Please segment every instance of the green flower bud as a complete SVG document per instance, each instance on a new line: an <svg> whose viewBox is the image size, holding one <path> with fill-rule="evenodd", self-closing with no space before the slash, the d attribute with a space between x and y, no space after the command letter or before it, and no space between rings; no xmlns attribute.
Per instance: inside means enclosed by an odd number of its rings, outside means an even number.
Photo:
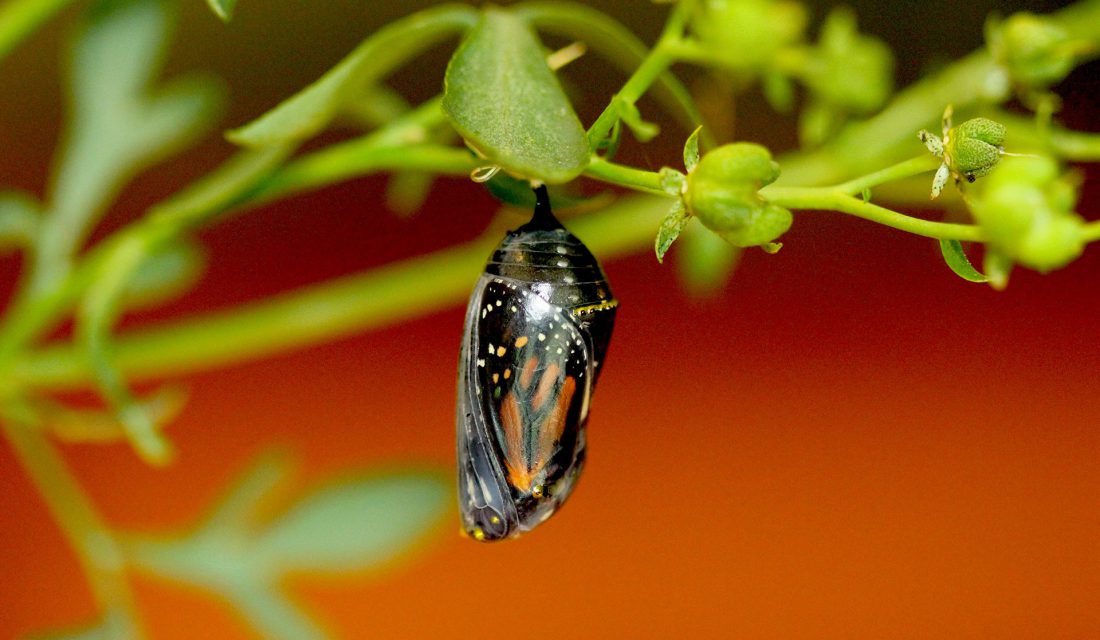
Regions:
<svg viewBox="0 0 1100 640"><path fill-rule="evenodd" d="M791 212L767 202L758 192L761 188L775 181L779 175L779 165L772 160L770 152L762 146L749 143L736 143L723 146L706 154L695 169L688 175L684 201L690 213L698 218L704 225L736 246L766 245L790 228L792 220Z"/></svg>
<svg viewBox="0 0 1100 640"><path fill-rule="evenodd" d="M1084 220L1071 210L1076 200L1076 187L1072 181L1059 174L1058 166L1052 159L1044 157L1014 157L1005 160L1002 167L980 185L972 200L972 213L985 232L990 249L1001 257L1043 272L1061 267L1080 255L1084 246L1082 235Z"/></svg>
<svg viewBox="0 0 1100 640"><path fill-rule="evenodd" d="M792 213L786 209L770 203L766 203L763 208L753 213L749 224L736 228L718 232L718 235L731 244L738 247L765 246L774 241L791 227L793 220Z"/></svg>
<svg viewBox="0 0 1100 640"><path fill-rule="evenodd" d="M875 111L886 101L893 89L893 58L889 48L877 38L859 34L855 14L848 8L837 8L830 13L823 27L819 44L807 61L802 77L806 85L818 99L835 108L860 115Z"/></svg>
<svg viewBox="0 0 1100 640"><path fill-rule="evenodd" d="M949 131L945 141L945 158L951 171L971 182L978 177L988 175L1001 160L1006 130L1005 126L997 122L984 118L974 118L960 124Z"/></svg>
<svg viewBox="0 0 1100 640"><path fill-rule="evenodd" d="M714 46L723 52L724 57L735 62L747 72L755 72L769 67L777 52L786 47L802 40L807 20L805 9L799 2L779 0L705 0L693 17L692 29L699 39Z"/></svg>
<svg viewBox="0 0 1100 640"><path fill-rule="evenodd" d="M1092 46L1086 41L1072 40L1068 32L1052 19L1021 11L999 24L992 24L987 30L987 41L994 56L1007 70L1014 81L1023 86L1033 88L1046 88L1062 80L1073 68L1078 56L1091 50Z"/></svg>

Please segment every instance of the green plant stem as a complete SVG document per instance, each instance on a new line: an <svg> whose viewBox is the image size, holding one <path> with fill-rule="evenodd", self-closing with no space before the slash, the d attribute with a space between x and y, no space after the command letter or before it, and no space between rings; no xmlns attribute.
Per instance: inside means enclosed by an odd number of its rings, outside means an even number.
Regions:
<svg viewBox="0 0 1100 640"><path fill-rule="evenodd" d="M1085 224L1082 233L1082 237L1086 243L1100 241L1100 220L1095 220Z"/></svg>
<svg viewBox="0 0 1100 640"><path fill-rule="evenodd" d="M594 179L647 193L669 197L668 193L662 188L660 173L634 168L606 160L592 153L591 159L583 175Z"/></svg>
<svg viewBox="0 0 1100 640"><path fill-rule="evenodd" d="M588 48L602 55L627 73L631 73L649 56L649 49L631 31L607 15L582 4L556 1L550 2L541 1L520 3L514 8L535 26L567 38L575 38L583 41ZM692 130L703 121L690 93L676 77L667 70L657 76L654 97L688 129ZM707 149L716 145L708 129L701 132L703 146Z"/></svg>
<svg viewBox="0 0 1100 640"><path fill-rule="evenodd" d="M936 170L943 161L929 154L922 155L903 161L888 167L834 186L832 190L851 195L855 195L879 185Z"/></svg>
<svg viewBox="0 0 1100 640"><path fill-rule="evenodd" d="M616 95L610 100L608 105L588 130L587 134L590 148L595 149L598 143L606 137L620 117L620 105L624 103L631 105L635 104L656 80L663 75L674 60L666 44L681 38L689 16L688 3L682 2L675 5L657 43Z"/></svg>
<svg viewBox="0 0 1100 640"><path fill-rule="evenodd" d="M40 26L73 0L8 0L0 6L0 59L4 58L13 48Z"/></svg>
<svg viewBox="0 0 1100 640"><path fill-rule="evenodd" d="M214 368L327 341L410 318L463 301L499 237L480 239L426 256L416 258L239 307L231 311L207 314L165 326L133 331L114 339L115 363L129 376L145 377L170 375ZM668 206L668 198L636 196L624 199L595 214L570 221L570 228L596 253L607 259L629 253L651 244L654 232ZM56 345L23 356L10 374L18 383L40 388L69 388L87 383L91 373L86 357L72 345Z"/></svg>
<svg viewBox="0 0 1100 640"><path fill-rule="evenodd" d="M0 423L0 427L36 488L73 549L78 560L82 565L92 591L102 610L104 622L119 632L111 637L133 638L141 636L131 591L126 579L124 558L114 537L67 468L60 455L37 425L11 415L10 408L7 415Z"/></svg>
<svg viewBox="0 0 1100 640"><path fill-rule="evenodd" d="M380 147L369 140L364 139L331 145L291 163L265 180L249 198L249 205L259 204L382 170L422 170L443 175L466 176L483 163L465 149L428 144L413 146Z"/></svg>
<svg viewBox="0 0 1100 640"><path fill-rule="evenodd" d="M1083 132L1050 125L1045 128L1040 127L1033 118L1026 118L1004 112L997 112L991 117L1007 127L1009 137L1007 145L1009 151L1033 148L1048 150L1063 160L1075 162L1093 162L1100 161L1100 134L1091 132Z"/></svg>
<svg viewBox="0 0 1100 640"><path fill-rule="evenodd" d="M832 211L837 211L845 213L917 235L939 239L981 242L985 239L980 227L972 225L935 222L909 216L840 192L832 188L768 187L761 191L770 203L790 209Z"/></svg>
<svg viewBox="0 0 1100 640"><path fill-rule="evenodd" d="M839 182L910 154L918 150L916 132L921 128L939 130L939 119L944 107L951 102L958 112L977 105L1001 103L1010 97L1009 85L1000 69L987 51L983 48L901 91L883 111L867 120L849 125L831 142L811 152L793 152L777 158L784 171L778 182L783 185L821 185ZM1100 2L1089 0L1076 3L1051 15L1075 38L1100 40Z"/></svg>
<svg viewBox="0 0 1100 640"><path fill-rule="evenodd" d="M981 241L981 231L977 226L935 222L913 217L851 197L867 188L934 170L941 161L929 155L917 157L832 187L765 187L760 193L770 202L789 209L816 210L832 210L845 213L918 235L935 238ZM596 179L645 192L670 197L661 187L660 173L623 166L594 156L585 175Z"/></svg>

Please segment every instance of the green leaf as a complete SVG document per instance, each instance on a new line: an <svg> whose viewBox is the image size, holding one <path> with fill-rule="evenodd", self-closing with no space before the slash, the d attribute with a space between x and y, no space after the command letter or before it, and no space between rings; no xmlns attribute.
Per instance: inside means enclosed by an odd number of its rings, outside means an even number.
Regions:
<svg viewBox="0 0 1100 640"><path fill-rule="evenodd" d="M443 108L456 130L489 161L520 177L554 184L567 182L581 173L588 162L589 151L585 131L557 79L546 63L542 47L526 22L512 13L499 8L489 7L484 10L476 27L469 32L449 63L446 74Z"/></svg>
<svg viewBox="0 0 1100 640"><path fill-rule="evenodd" d="M616 97L615 102L620 120L628 126L634 134L635 138L641 142L647 142L651 140L659 134L659 128L656 124L643 120L640 112L636 105Z"/></svg>
<svg viewBox="0 0 1100 640"><path fill-rule="evenodd" d="M207 0L207 3L210 8L223 22L230 22L238 0Z"/></svg>
<svg viewBox="0 0 1100 640"><path fill-rule="evenodd" d="M445 5L416 13L387 25L362 42L353 52L312 84L251 123L227 133L227 138L237 144L247 146L269 146L305 140L323 129L343 108L356 104L367 88L415 56L446 38L473 25L477 18L477 11L470 7L458 5Z"/></svg>
<svg viewBox="0 0 1100 640"><path fill-rule="evenodd" d="M959 240L940 240L939 242L942 254L946 263L956 275L968 281L978 283L988 282L989 278L974 268L965 253Z"/></svg>
<svg viewBox="0 0 1100 640"><path fill-rule="evenodd" d="M682 173L670 167L663 167L658 171L661 189L668 195L678 199L683 197L685 186L688 178Z"/></svg>
<svg viewBox="0 0 1100 640"><path fill-rule="evenodd" d="M252 551L260 563L286 571L302 570L343 572L375 567L406 551L438 525L451 506L451 486L448 480L436 472L401 471L387 474L353 478L326 487L308 495L270 525L253 546Z"/></svg>
<svg viewBox="0 0 1100 640"><path fill-rule="evenodd" d="M46 289L69 269L71 257L122 186L141 170L174 153L204 132L218 111L222 95L221 85L211 79L194 77L179 79L154 90L149 86L159 66L168 36L170 18L165 5L157 0L104 1L94 6L86 19L73 50L70 86L70 111L66 140L47 201L48 215L43 218L37 254L35 289Z"/></svg>
<svg viewBox="0 0 1100 640"><path fill-rule="evenodd" d="M691 218L682 202L678 198L662 222L655 240L654 248L658 262L663 263L663 259L671 245L679 236Z"/></svg>
<svg viewBox="0 0 1100 640"><path fill-rule="evenodd" d="M490 194L502 203L527 210L533 210L535 203L535 196L529 181L519 179L499 171L489 180L484 183ZM555 187L548 189L555 212L560 212L590 204L601 196L585 197L569 192L568 186Z"/></svg>
<svg viewBox="0 0 1100 640"><path fill-rule="evenodd" d="M683 152L685 168L689 174L699 163L700 156L699 149L699 134L703 128L700 124L690 135L686 140Z"/></svg>

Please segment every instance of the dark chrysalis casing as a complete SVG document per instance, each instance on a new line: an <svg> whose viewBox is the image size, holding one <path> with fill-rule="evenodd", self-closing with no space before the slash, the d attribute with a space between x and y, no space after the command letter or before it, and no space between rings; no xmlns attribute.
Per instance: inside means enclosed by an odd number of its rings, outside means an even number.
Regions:
<svg viewBox="0 0 1100 640"><path fill-rule="evenodd" d="M586 247L553 217L545 187L536 188L536 207L531 221L507 235L491 256L471 296L467 311L459 366L457 414L458 497L463 530L478 541L493 541L521 534L549 518L570 495L585 460L585 428L592 394L609 343L617 305L600 265Z"/></svg>

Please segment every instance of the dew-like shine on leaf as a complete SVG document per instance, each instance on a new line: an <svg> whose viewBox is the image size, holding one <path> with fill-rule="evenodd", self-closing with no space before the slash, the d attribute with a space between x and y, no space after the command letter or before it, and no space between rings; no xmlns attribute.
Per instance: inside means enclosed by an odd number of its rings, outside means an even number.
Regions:
<svg viewBox="0 0 1100 640"><path fill-rule="evenodd" d="M446 74L443 107L452 124L474 148L491 162L518 176L553 184L567 182L581 173L587 164L589 151L584 129L554 74L547 65L541 45L525 21L511 12L495 7L488 7L450 61Z"/></svg>

